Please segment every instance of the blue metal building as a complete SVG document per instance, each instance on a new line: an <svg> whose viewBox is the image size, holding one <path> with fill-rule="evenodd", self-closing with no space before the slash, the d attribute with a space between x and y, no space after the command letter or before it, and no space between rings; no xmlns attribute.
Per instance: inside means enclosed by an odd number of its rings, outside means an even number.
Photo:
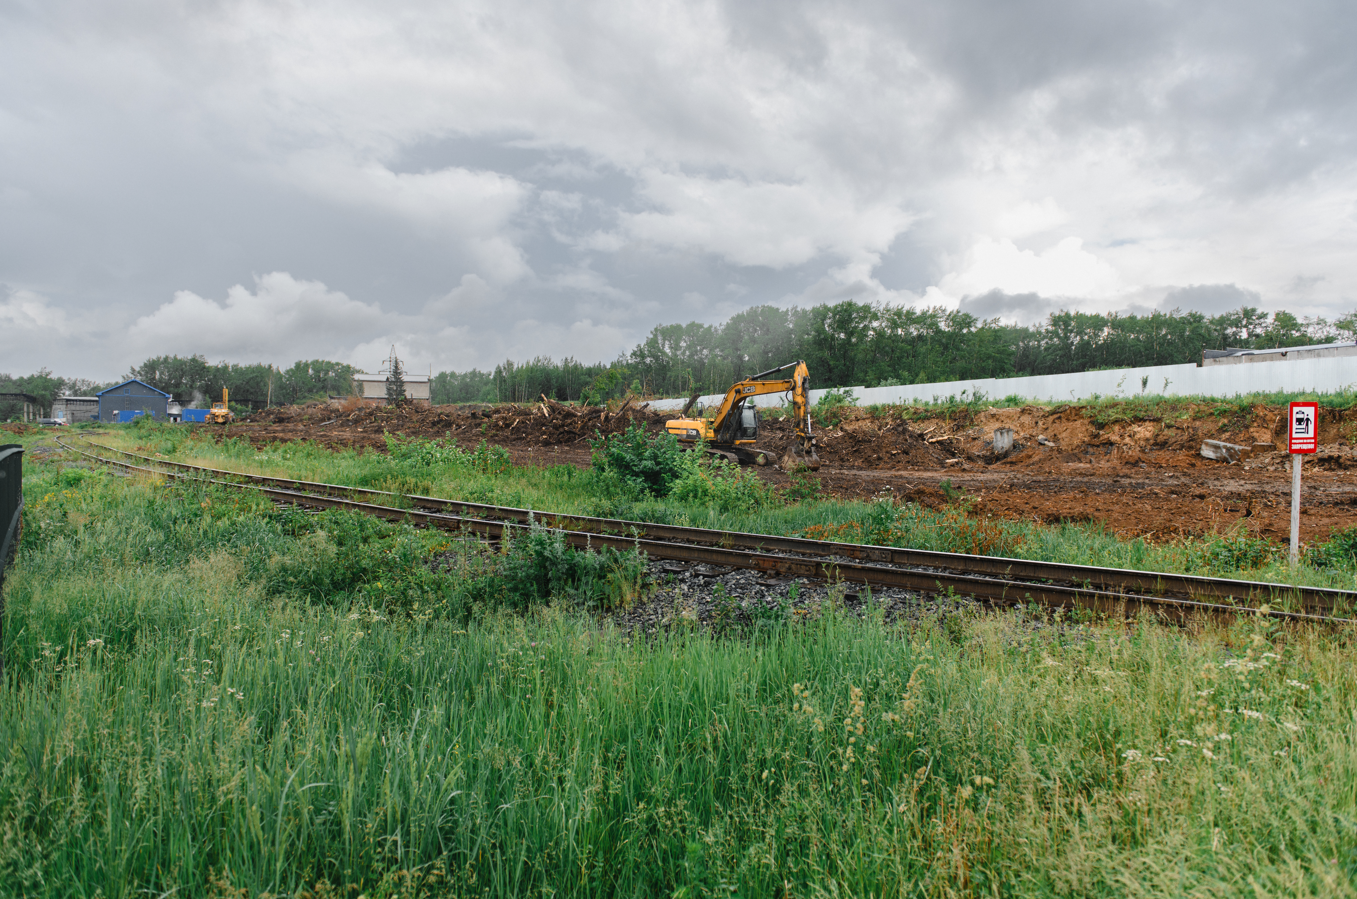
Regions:
<svg viewBox="0 0 1357 899"><path fill-rule="evenodd" d="M119 412L143 412L159 420L165 420L171 396L137 379L131 379L98 393L99 407L98 420L102 422L115 422L120 420Z"/></svg>

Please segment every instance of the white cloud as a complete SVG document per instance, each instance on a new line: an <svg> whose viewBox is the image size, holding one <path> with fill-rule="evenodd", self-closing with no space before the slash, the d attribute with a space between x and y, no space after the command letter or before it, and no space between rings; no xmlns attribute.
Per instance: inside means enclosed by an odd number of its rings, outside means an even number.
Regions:
<svg viewBox="0 0 1357 899"><path fill-rule="evenodd" d="M1018 239L1050 230L1069 221L1069 216L1059 206L1053 198L1048 196L1039 202L1026 201L1010 208L1002 210L995 218L995 227L1001 236L1013 239Z"/></svg>
<svg viewBox="0 0 1357 899"><path fill-rule="evenodd" d="M927 293L926 302L940 302L952 306L965 297L976 296L997 290L1007 294L1036 294L1049 297L1069 297L1099 300L1113 300L1135 289L1125 284L1116 270L1106 262L1084 249L1082 239L1068 236L1041 253L1020 249L1010 240L985 237L976 242L960 261L957 270L945 276Z"/></svg>
<svg viewBox="0 0 1357 899"><path fill-rule="evenodd" d="M889 202L857 202L841 188L801 183L748 182L738 179L713 179L649 171L642 176L640 193L659 209L624 215L624 229L632 238L681 249L713 254L739 265L781 268L807 263L824 252L845 260L876 259L914 219L897 205Z"/></svg>
<svg viewBox="0 0 1357 899"><path fill-rule="evenodd" d="M73 320L63 308L53 306L46 297L26 289L9 290L0 305L0 348L8 359L35 338L66 338L85 329Z"/></svg>
<svg viewBox="0 0 1357 899"><path fill-rule="evenodd" d="M374 161L359 163L331 154L306 153L292 157L285 175L291 182L331 201L390 215L421 234L436 241L459 242L486 275L501 283L515 280L530 273L525 256L515 242L510 227L513 216L519 211L531 190L513 178L498 173L454 167L423 173L397 173Z"/></svg>
<svg viewBox="0 0 1357 899"><path fill-rule="evenodd" d="M399 317L383 312L379 306L360 303L318 281L297 280L287 272L273 272L256 278L253 291L240 284L229 289L223 302L205 298L190 291L178 291L171 301L135 321L128 330L128 343L147 355L174 354L202 354L210 358L269 361L284 364L303 358L328 358L349 362L354 345L373 332L384 332L399 324Z"/></svg>

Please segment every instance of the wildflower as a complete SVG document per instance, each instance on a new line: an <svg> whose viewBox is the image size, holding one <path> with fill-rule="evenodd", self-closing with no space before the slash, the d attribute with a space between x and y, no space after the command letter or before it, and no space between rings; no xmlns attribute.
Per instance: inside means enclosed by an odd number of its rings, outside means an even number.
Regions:
<svg viewBox="0 0 1357 899"><path fill-rule="evenodd" d="M1195 745L1192 741L1184 739L1180 739L1176 741L1178 745L1183 746L1190 747L1194 747Z"/></svg>
<svg viewBox="0 0 1357 899"><path fill-rule="evenodd" d="M1303 691L1310 689L1309 685L1303 683L1293 679L1288 679L1286 682L1287 685Z"/></svg>
<svg viewBox="0 0 1357 899"><path fill-rule="evenodd" d="M1253 710L1243 709L1238 710L1247 718L1261 720L1263 717L1262 713Z"/></svg>
<svg viewBox="0 0 1357 899"><path fill-rule="evenodd" d="M99 638L93 638L86 641L86 647L101 647L105 644L103 640Z"/></svg>
<svg viewBox="0 0 1357 899"><path fill-rule="evenodd" d="M1121 756L1128 761L1133 762L1140 760L1142 755L1138 750L1132 749L1127 749Z"/></svg>
<svg viewBox="0 0 1357 899"><path fill-rule="evenodd" d="M1207 748L1202 748L1201 751L1204 757L1213 760L1217 757Z"/></svg>
<svg viewBox="0 0 1357 899"><path fill-rule="evenodd" d="M1207 690L1196 691L1199 697L1208 697L1214 693L1214 689L1209 689Z"/></svg>
<svg viewBox="0 0 1357 899"><path fill-rule="evenodd" d="M1170 760L1165 757L1159 756L1152 757L1152 761L1157 762L1167 762Z"/></svg>

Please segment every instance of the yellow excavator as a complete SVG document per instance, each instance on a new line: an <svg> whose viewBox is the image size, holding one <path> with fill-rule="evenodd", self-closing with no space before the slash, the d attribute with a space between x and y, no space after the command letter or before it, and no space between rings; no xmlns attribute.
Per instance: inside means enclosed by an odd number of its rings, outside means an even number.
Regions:
<svg viewBox="0 0 1357 899"><path fill-rule="evenodd" d="M228 389L223 386L222 399L220 403L214 402L207 414L206 419L207 423L224 424L233 421L234 415L230 410L228 404Z"/></svg>
<svg viewBox="0 0 1357 899"><path fill-rule="evenodd" d="M820 467L809 412L809 375L805 361L798 361L759 374L739 382L728 390L713 417L687 418L697 398L693 396L684 407L679 418L666 422L666 430L682 443L695 445L699 441L704 441L708 452L732 462L761 465L774 464L779 460L773 453L753 448L758 436L759 413L755 406L745 401L755 396L784 392L789 394L796 439L789 453L788 468L808 468L814 471ZM794 369L791 378L764 380L770 376L790 369Z"/></svg>

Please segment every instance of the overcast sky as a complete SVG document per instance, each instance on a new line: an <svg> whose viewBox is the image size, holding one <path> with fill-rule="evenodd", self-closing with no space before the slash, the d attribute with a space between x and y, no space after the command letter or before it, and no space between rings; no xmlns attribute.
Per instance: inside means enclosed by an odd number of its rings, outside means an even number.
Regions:
<svg viewBox="0 0 1357 899"><path fill-rule="evenodd" d="M393 342L412 370L463 370L536 355L612 360L660 323L721 320L752 304L805 305L844 299L957 308L1029 322L1056 308L1225 311L1245 303L1330 318L1357 307L1357 19L1350 2L1152 2L967 0L845 3L745 0L738 2L236 2L232 0L0 0L0 372L25 375L43 365L65 375L110 380L153 354L197 354L240 362L332 358L375 371Z"/></svg>

